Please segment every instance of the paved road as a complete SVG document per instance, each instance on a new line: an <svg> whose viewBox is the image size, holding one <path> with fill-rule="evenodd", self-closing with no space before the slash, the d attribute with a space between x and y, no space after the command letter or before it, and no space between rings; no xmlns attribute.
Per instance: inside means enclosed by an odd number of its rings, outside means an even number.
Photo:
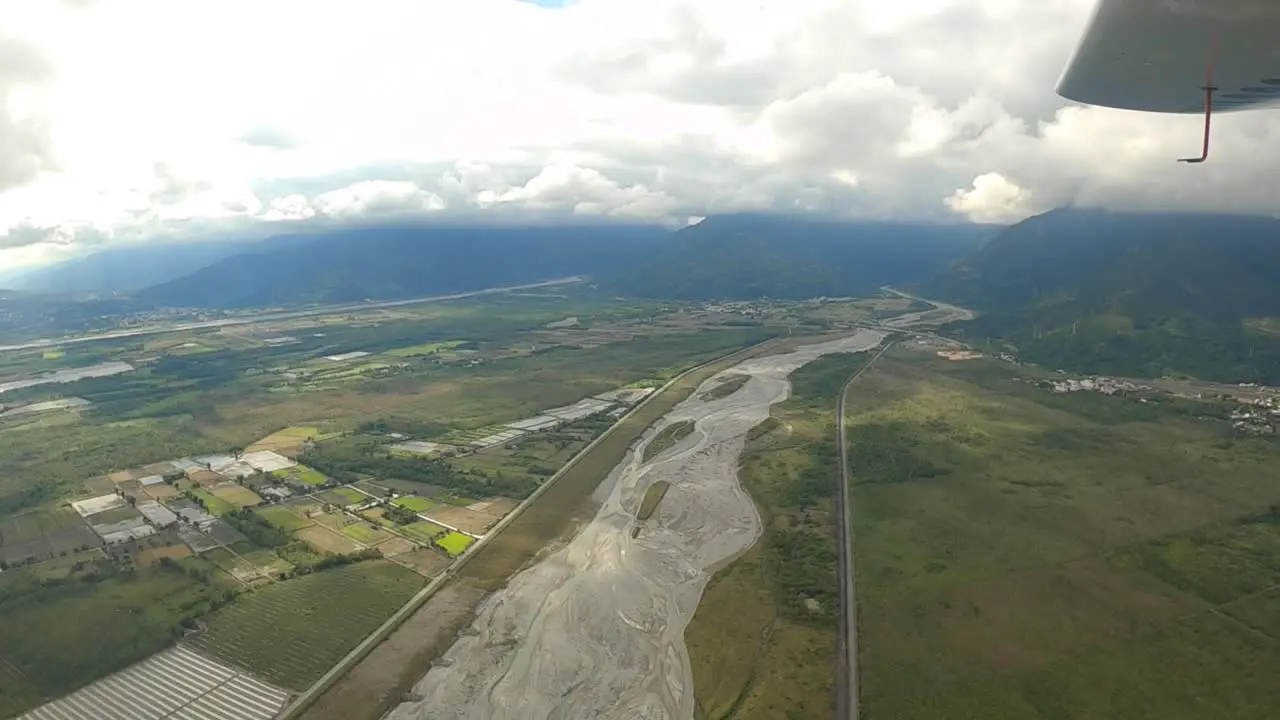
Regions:
<svg viewBox="0 0 1280 720"><path fill-rule="evenodd" d="M840 483L837 501L840 522L836 529L839 554L838 575L841 592L836 692L836 720L857 720L859 715L858 650L851 507L849 499L849 480L845 424L845 404L849 388L858 377L869 368L893 345L891 341L845 383L840 392L837 405L837 439L840 461Z"/></svg>

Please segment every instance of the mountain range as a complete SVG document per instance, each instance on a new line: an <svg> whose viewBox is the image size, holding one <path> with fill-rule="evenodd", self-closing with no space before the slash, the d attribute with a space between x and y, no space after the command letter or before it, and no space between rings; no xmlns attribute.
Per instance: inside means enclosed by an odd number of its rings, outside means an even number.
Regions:
<svg viewBox="0 0 1280 720"><path fill-rule="evenodd" d="M921 224L897 222L854 222L783 216L746 214L706 218L699 224L680 230L637 263L609 280L610 286L622 295L693 300L747 299L765 296L780 299L865 295L886 284L910 283L928 277L974 251L1000 228L968 224Z"/></svg>
<svg viewBox="0 0 1280 720"><path fill-rule="evenodd" d="M1280 223L1280 218L1176 213L1118 213L1099 210L1059 209L1008 227L979 250L920 286L921 293L979 310L978 319L953 329L969 338L1014 347L1027 359L1075 369L1150 377L1177 372L1230 381L1280 381Z"/></svg>
<svg viewBox="0 0 1280 720"><path fill-rule="evenodd" d="M264 240L250 241L225 239L179 242L158 242L112 246L86 256L23 272L9 272L0 283L6 288L74 296L97 295L102 296L130 294L149 286L186 275L225 258L244 253L286 248L307 242L306 236L281 235Z"/></svg>
<svg viewBox="0 0 1280 720"><path fill-rule="evenodd" d="M919 281L977 248L996 228L980 226L841 221L751 214L715 216L674 232L654 225L440 226L405 226L332 229L247 243L214 243L124 247L26 274L23 287L66 293L127 296L145 307L243 308L393 299L471 290L577 275L589 276L608 292L631 296L696 300L858 295L886 284Z"/></svg>

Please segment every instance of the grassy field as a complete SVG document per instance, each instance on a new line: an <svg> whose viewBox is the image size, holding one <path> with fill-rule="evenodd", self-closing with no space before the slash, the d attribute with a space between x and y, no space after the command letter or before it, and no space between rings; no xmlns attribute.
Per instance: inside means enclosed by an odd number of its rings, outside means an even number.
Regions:
<svg viewBox="0 0 1280 720"><path fill-rule="evenodd" d="M211 514L215 516L221 516L241 508L234 504L203 489L196 488L191 491L203 504L206 510Z"/></svg>
<svg viewBox="0 0 1280 720"><path fill-rule="evenodd" d="M314 525L313 521L300 516L284 507L276 506L258 508L255 512L268 522L286 532L290 533Z"/></svg>
<svg viewBox="0 0 1280 720"><path fill-rule="evenodd" d="M643 455L643 461L647 462L673 446L693 432L696 424L691 420L682 420L667 426L653 437L646 446Z"/></svg>
<svg viewBox="0 0 1280 720"><path fill-rule="evenodd" d="M414 523L398 527L397 529L402 533L418 541L426 544L430 544L439 536L448 532L445 528L427 521L419 521Z"/></svg>
<svg viewBox="0 0 1280 720"><path fill-rule="evenodd" d="M233 484L226 484L216 488L211 492L215 496L238 508L257 506L262 503L262 498L249 488Z"/></svg>
<svg viewBox="0 0 1280 720"><path fill-rule="evenodd" d="M371 546L384 541L392 537L389 533L384 530L370 527L362 523L357 522L343 526L340 531L345 535L365 545Z"/></svg>
<svg viewBox="0 0 1280 720"><path fill-rule="evenodd" d="M417 513L423 512L435 506L437 504L422 497L410 496L402 496L392 501L393 504L411 511Z"/></svg>
<svg viewBox="0 0 1280 720"><path fill-rule="evenodd" d="M312 486L319 486L327 484L329 479L316 470L300 465L272 472L272 475L288 481L300 482Z"/></svg>
<svg viewBox="0 0 1280 720"><path fill-rule="evenodd" d="M951 363L896 347L861 379L849 399L864 718L974 717L1043 720L1062 718L1269 718L1280 705L1280 611L1275 601L1280 564L1280 446L1270 439L1233 437L1227 424L1210 418L1214 408L1165 399L1152 403L1085 393L1056 395L1016 381L1014 368L991 361Z"/></svg>
<svg viewBox="0 0 1280 720"><path fill-rule="evenodd" d="M207 629L192 642L197 647L248 669L273 682L295 690L304 689L326 671L424 584L424 577L391 562L378 560L355 563L317 572L287 582L268 585L241 596L207 619Z"/></svg>
<svg viewBox="0 0 1280 720"><path fill-rule="evenodd" d="M304 541L318 552L323 553L347 554L355 552L359 549L350 539L339 532L320 525L315 525L294 532L293 537Z"/></svg>
<svg viewBox="0 0 1280 720"><path fill-rule="evenodd" d="M827 718L833 711L833 679L838 591L833 515L839 477L835 443L835 398L842 384L872 356L868 353L826 356L793 372L791 399L773 406L770 418L749 435L739 478L755 500L764 522L764 535L749 551L714 576L685 635L692 663L698 717L710 720L757 718Z"/></svg>
<svg viewBox="0 0 1280 720"><path fill-rule="evenodd" d="M436 539L436 544L447 552L452 558L462 554L471 544L475 542L474 538L455 532L450 532L443 536Z"/></svg>

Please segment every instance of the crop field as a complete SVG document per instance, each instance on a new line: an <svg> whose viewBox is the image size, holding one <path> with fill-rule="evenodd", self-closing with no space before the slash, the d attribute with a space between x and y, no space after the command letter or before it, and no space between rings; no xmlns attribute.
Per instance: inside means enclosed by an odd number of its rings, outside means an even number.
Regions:
<svg viewBox="0 0 1280 720"><path fill-rule="evenodd" d="M224 500L237 508L254 507L262 503L262 498L249 488L232 483L226 483L216 487L211 491L213 495Z"/></svg>
<svg viewBox="0 0 1280 720"><path fill-rule="evenodd" d="M191 642L195 646L234 665L238 665L284 687L297 690L308 687L424 584L423 576L386 560L358 562L306 575L287 582L268 585L241 596L208 618L206 630Z"/></svg>
<svg viewBox="0 0 1280 720"><path fill-rule="evenodd" d="M448 532L446 529L435 524L425 521L421 521L398 527L400 532L414 539L426 544L431 544L435 539L438 536Z"/></svg>
<svg viewBox="0 0 1280 720"><path fill-rule="evenodd" d="M272 475L287 481L291 481L300 482L308 485L319 486L327 484L329 480L323 474L313 469L300 465L281 470L273 471Z"/></svg>
<svg viewBox="0 0 1280 720"><path fill-rule="evenodd" d="M1153 404L1090 393L1054 394L1017 381L1015 368L990 361L952 363L897 347L861 379L850 399L850 439L864 713L867 718L997 717L1002 718L1267 718L1280 703L1280 640L1274 590L1280 567L1280 447L1272 439L1236 437L1211 404L1163 398Z"/></svg>
<svg viewBox="0 0 1280 720"><path fill-rule="evenodd" d="M0 545L16 544L38 539L47 534L59 531L65 528L83 526L84 522L76 512L68 508L58 507L47 507L2 520L0 520Z"/></svg>
<svg viewBox="0 0 1280 720"><path fill-rule="evenodd" d="M221 516L240 508L233 504L222 498L215 495L204 489L195 489L191 492L201 500L205 509L211 514L215 516Z"/></svg>
<svg viewBox="0 0 1280 720"><path fill-rule="evenodd" d="M360 549L348 538L335 531L319 525L316 525L293 532L293 536L304 541L321 553L328 552L339 554L349 554Z"/></svg>
<svg viewBox="0 0 1280 720"><path fill-rule="evenodd" d="M316 494L315 497L323 502L335 505L342 506L352 505L361 503L374 499L354 489L346 487L338 487Z"/></svg>
<svg viewBox="0 0 1280 720"><path fill-rule="evenodd" d="M500 516L477 512L464 507L453 507L445 505L441 505L425 514L428 518L457 528L465 532L480 535L486 532L501 519Z"/></svg>
<svg viewBox="0 0 1280 720"><path fill-rule="evenodd" d="M413 496L403 496L391 501L394 504L416 513L424 512L437 504L424 498Z"/></svg>
<svg viewBox="0 0 1280 720"><path fill-rule="evenodd" d="M464 552L469 546L475 542L474 538L455 532L450 532L436 540L436 544L446 551L452 557L456 557Z"/></svg>
<svg viewBox="0 0 1280 720"><path fill-rule="evenodd" d="M295 450L299 448L310 438L316 441L327 439L332 435L323 433L318 426L305 425L286 428L264 437L246 448L245 452Z"/></svg>
<svg viewBox="0 0 1280 720"><path fill-rule="evenodd" d="M354 540L365 545L370 546L380 543L392 537L387 531L369 526L363 523L356 522L343 526L340 531L345 535Z"/></svg>
<svg viewBox="0 0 1280 720"><path fill-rule="evenodd" d="M395 555L395 561L403 564L428 577L435 577L449 567L452 561L446 555L435 549L418 549ZM392 542L397 542L394 540L379 546L379 550Z"/></svg>
<svg viewBox="0 0 1280 720"><path fill-rule="evenodd" d="M286 532L291 532L312 526L314 522L291 511L285 507L272 506L256 509L256 513L268 522Z"/></svg>

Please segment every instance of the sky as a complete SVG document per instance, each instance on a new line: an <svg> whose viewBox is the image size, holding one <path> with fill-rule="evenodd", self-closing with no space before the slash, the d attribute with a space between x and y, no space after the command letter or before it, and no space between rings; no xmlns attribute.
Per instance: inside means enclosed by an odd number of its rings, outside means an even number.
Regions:
<svg viewBox="0 0 1280 720"><path fill-rule="evenodd" d="M0 4L0 270L71 257L109 244L217 236L259 236L318 222L375 222L407 218L493 218L569 215L681 224L696 216L739 211L813 212L853 217L1010 223L1061 205L1272 213L1280 165L1280 114L1258 111L1216 120L1214 159L1201 167L1173 163L1198 149L1199 119L1084 107L1057 98L1053 88L1092 10L1092 0L371 0L356 4L335 0L6 0Z"/></svg>

